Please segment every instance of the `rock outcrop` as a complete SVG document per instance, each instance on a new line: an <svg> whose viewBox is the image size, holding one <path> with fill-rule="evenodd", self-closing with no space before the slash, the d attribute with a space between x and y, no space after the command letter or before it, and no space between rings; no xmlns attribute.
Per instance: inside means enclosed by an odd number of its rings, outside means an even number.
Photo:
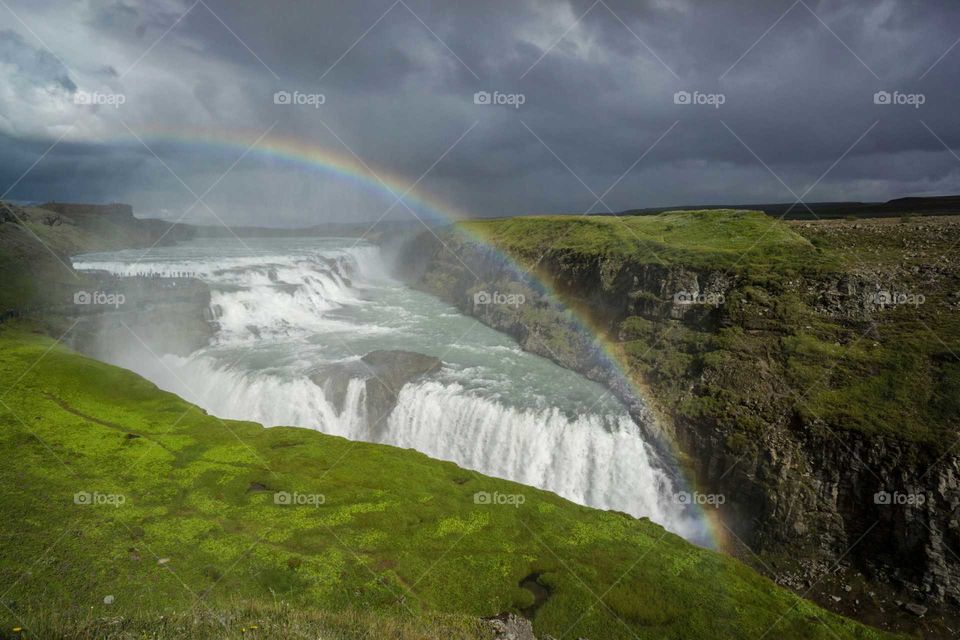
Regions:
<svg viewBox="0 0 960 640"><path fill-rule="evenodd" d="M325 396L339 411L343 412L350 380L362 380L365 388L364 404L369 431L369 439L376 440L386 431L386 418L396 405L399 392L405 384L439 369L443 364L437 357L401 350L378 350L367 354L358 360L330 365L319 369L310 376L312 381L324 390Z"/></svg>
<svg viewBox="0 0 960 640"><path fill-rule="evenodd" d="M73 329L67 334L66 341L72 348L83 353L104 356L116 345L132 340L143 343L155 354L171 354L186 356L207 345L215 334L215 320L210 309L211 294L208 286L202 281L191 278L118 277L104 273L87 273L83 282L64 302L64 314L78 321Z"/></svg>
<svg viewBox="0 0 960 640"><path fill-rule="evenodd" d="M530 621L511 613L506 613L496 616L482 619L483 621L493 634L494 640L537 640Z"/></svg>

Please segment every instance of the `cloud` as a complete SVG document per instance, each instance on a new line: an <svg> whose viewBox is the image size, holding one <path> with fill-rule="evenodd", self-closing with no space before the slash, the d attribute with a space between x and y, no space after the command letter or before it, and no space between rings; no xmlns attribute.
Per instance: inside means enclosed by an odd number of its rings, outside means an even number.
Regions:
<svg viewBox="0 0 960 640"><path fill-rule="evenodd" d="M76 88L67 70L54 55L42 49L31 47L17 32L3 29L0 33L0 132L19 137L47 137L55 135L68 119L68 104Z"/></svg>
<svg viewBox="0 0 960 640"><path fill-rule="evenodd" d="M312 223L322 219L376 219L395 198L382 188L256 153L240 154L265 131L347 156L476 216L585 210L603 196L593 211L691 203L790 200L816 183L809 200L880 199L911 194L960 191L959 161L943 146L959 146L960 124L953 115L960 46L948 52L960 31L960 7L953 4L862 0L795 3L785 0L744 6L734 0L705 3L621 0L542 0L428 3L424 0L338 4L293 0L257 6L213 0L197 4L174 0L77 3L66 11L58 2L12 2L19 19L0 35L0 132L8 138L0 153L5 172L17 176L34 161L37 142L51 143L72 124L67 136L15 189L23 199L44 199L51 189L63 199L129 199L143 213L182 211L214 183L207 199L221 217L235 223ZM77 90L123 93L122 109L78 107L71 99ZM277 90L324 94L322 107L273 104ZM923 108L873 103L877 91L924 95ZM524 95L522 107L473 104L477 91ZM723 105L674 103L677 92L698 96L723 94ZM205 142L230 139L240 146L224 147ZM194 144L172 144L176 137L194 140ZM389 215L409 215L397 205Z"/></svg>

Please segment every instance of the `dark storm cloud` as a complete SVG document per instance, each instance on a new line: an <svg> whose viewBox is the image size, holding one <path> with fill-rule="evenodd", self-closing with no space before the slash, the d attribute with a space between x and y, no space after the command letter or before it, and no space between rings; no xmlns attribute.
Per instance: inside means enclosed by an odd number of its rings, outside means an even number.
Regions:
<svg viewBox="0 0 960 640"><path fill-rule="evenodd" d="M421 181L420 188L478 216L696 203L791 200L816 183L806 200L869 199L960 191L960 163L947 148L960 146L960 124L954 114L960 75L960 7L950 2L854 1L703 2L690 0L461 1L274 2L270 4L126 0L60 8L57 3L15 3L10 6L53 51L14 21L0 37L0 80L12 88L0 93L0 125L8 139L0 150L1 176L7 186L33 162L37 136L53 143L68 118L61 108L24 109L55 82L64 92L107 85L128 99L121 109L84 112L82 121L11 195L40 200L48 190L66 198L130 199L144 212L176 215L195 200L178 177L199 194L217 180L242 153L133 145L128 130L204 131L217 138L228 132L250 144L265 131L334 149L413 182L446 153ZM326 174L306 172L252 155L237 166L206 199L233 222L316 222L318 218L376 218L393 199ZM273 104L277 90L325 94L322 108ZM522 106L473 104L477 91L523 94ZM675 94L722 95L722 106L675 104ZM900 97L922 95L923 105L874 104L877 91Z"/></svg>

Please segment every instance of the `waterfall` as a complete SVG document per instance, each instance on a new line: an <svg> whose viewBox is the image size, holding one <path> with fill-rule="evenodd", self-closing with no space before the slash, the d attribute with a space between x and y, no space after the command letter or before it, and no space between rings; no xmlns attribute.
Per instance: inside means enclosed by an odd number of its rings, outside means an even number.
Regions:
<svg viewBox="0 0 960 640"><path fill-rule="evenodd" d="M98 357L133 370L218 416L259 422L267 426L289 425L315 429L329 434L410 448L481 473L552 491L577 503L649 518L682 535L696 536L695 514L674 500L674 483L624 407L582 402L559 406L567 394L546 392L553 378L569 378L568 387L593 384L553 364L504 344L504 338L486 328L473 334L473 342L460 338L460 326L449 328L450 344L436 337L446 321L470 329L472 321L390 279L377 248L370 245L313 246L303 241L292 247L273 246L255 252L194 246L170 248L141 262L134 251L76 257L76 268L104 270L119 276L167 277L187 273L208 283L217 330L213 344L186 357L166 355L157 360L130 343ZM366 413L364 379L350 379L339 402L326 397L323 387L310 378L318 367L354 363L372 347L429 351L444 361L443 369L403 384L385 424L372 431ZM510 377L521 371L531 391Z"/></svg>

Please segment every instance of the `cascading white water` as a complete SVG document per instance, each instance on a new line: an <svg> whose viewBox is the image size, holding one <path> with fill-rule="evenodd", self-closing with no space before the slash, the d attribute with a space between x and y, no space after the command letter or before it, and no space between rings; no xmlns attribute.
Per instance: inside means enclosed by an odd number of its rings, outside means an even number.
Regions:
<svg viewBox="0 0 960 640"><path fill-rule="evenodd" d="M218 326L213 344L185 358L166 354L160 360L146 355L133 343L97 356L131 369L221 417L312 428L353 439L369 439L417 450L477 471L546 489L585 505L646 516L685 536L697 538L700 530L695 514L674 501L672 481L624 408L601 387L542 358L524 352L505 337L432 298L389 279L376 247L345 240L249 240L246 246L191 243L152 251L147 262L135 250L75 258L76 268L105 270L121 276L195 276L211 286L211 304ZM320 367L352 362L373 350L400 349L436 356L443 361L443 369L405 384L383 426L372 431L366 413L364 381L351 379L340 407L309 376Z"/></svg>
<svg viewBox="0 0 960 640"><path fill-rule="evenodd" d="M658 522L668 521L671 515L662 504L663 493L670 490L670 483L663 473L652 466L648 449L637 435L637 427L625 413L612 423L598 416L590 414L570 420L557 409L520 410L466 394L459 384L445 385L432 381L403 387L397 407L390 416L388 432L391 444L418 449L434 457L456 461L466 467L534 486L546 488L576 502L605 509L615 509L638 515L645 515Z"/></svg>

